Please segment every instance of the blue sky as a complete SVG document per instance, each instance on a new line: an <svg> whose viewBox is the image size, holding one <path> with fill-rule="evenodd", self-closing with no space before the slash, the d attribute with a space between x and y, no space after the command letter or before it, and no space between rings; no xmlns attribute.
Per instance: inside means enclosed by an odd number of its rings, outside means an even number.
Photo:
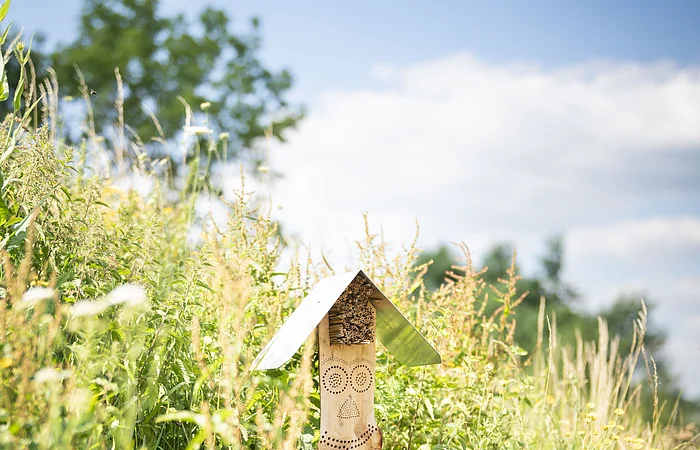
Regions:
<svg viewBox="0 0 700 450"><path fill-rule="evenodd" d="M441 242L465 241L478 259L494 241L513 240L527 269L541 253L546 236L560 232L565 238L567 280L581 289L590 310L607 306L619 293L645 293L660 304L653 318L670 329L668 349L674 367L691 394L700 395L692 374L700 372L700 23L700 1L586 1L480 2L306 2L299 4L277 1L237 2L218 0L211 2L234 15L234 29L246 30L248 16L261 15L264 44L263 59L272 67L289 67L298 79L293 97L309 106L309 115L287 145L269 148L270 164L286 176L273 190L273 198L282 209L276 213L289 230L342 265L352 266L352 242L362 234L361 211L368 211L376 230L380 226L395 245L412 239L415 218L421 225L421 245L427 249ZM14 0L9 17L29 30L41 30L50 42L72 39L80 7L78 0ZM162 11L190 11L189 0L162 0Z"/></svg>
<svg viewBox="0 0 700 450"><path fill-rule="evenodd" d="M523 2L513 1L499 2L500 8L491 2L459 1L360 1L348 3L312 1L303 2L214 0L207 3L229 11L236 29L245 31L248 18L254 15L262 17L264 42L263 55L270 65L290 67L298 77L297 85L304 99L312 97L324 88L359 87L371 83L368 69L378 62L404 64L467 49L493 63L521 61L552 67L593 59L648 61L667 59L683 65L700 62L700 4L695 1L596 1L574 2L543 1ZM67 41L74 37L81 3L77 0L14 0L9 18L29 30L41 30L51 41ZM161 0L161 11L197 13L188 0Z"/></svg>

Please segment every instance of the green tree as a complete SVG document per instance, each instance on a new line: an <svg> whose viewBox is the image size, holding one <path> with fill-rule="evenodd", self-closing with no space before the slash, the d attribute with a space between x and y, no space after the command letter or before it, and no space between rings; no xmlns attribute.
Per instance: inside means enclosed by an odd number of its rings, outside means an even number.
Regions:
<svg viewBox="0 0 700 450"><path fill-rule="evenodd" d="M421 265L430 262L427 271L423 277L423 281L427 289L431 291L437 290L445 281L448 272L450 272L455 262L454 258L447 246L443 245L432 251L423 252L416 261L416 265Z"/></svg>
<svg viewBox="0 0 700 450"><path fill-rule="evenodd" d="M230 31L230 20L223 11L209 7L200 12L195 23L190 23L183 14L168 16L160 14L159 0L84 0L77 37L72 43L58 47L52 55L52 63L65 95L75 95L80 91L76 67L83 73L87 86L96 93L93 97L96 128L103 130L117 120L117 112L113 106L117 93L114 70L118 68L123 79L125 122L133 127L145 142L158 135L148 111L152 111L158 119L166 138L172 138L184 125L184 109L178 95L197 110L202 102L212 103L207 111L210 128L228 132L232 141L229 151L233 157L248 149L269 130L275 138L282 140L286 129L295 125L302 116L302 108L289 105L286 96L292 84L292 75L286 70L274 72L263 65L258 55L261 44L259 20L255 18L251 21L252 31L248 34L235 34Z"/></svg>
<svg viewBox="0 0 700 450"><path fill-rule="evenodd" d="M541 297L546 298L546 313L551 316L556 314L561 343L574 344L576 330L580 332L585 340L596 340L598 326L596 317L601 316L608 324L610 334L621 336L621 350L623 354L630 346L632 337L633 323L640 309L640 299L644 296L620 296L610 307L595 314L589 314L571 307L579 298L576 290L561 279L564 257L562 240L557 236L547 241L545 254L540 258L541 268L539 276L524 276L516 264L516 274L519 278L516 284L517 297L523 295L523 302L514 310L518 323L515 336L516 342L527 351L533 351L536 342L537 319ZM502 243L494 246L485 254L480 266L487 269L482 278L490 285L497 288L502 288L502 282L508 278L507 272L511 265L514 251L511 245ZM459 263L447 247L443 245L432 251L425 252L418 260L417 264L433 261L424 277L426 288L434 291L444 282L451 267ZM665 333L661 330L650 324L645 340L647 349L653 352L661 350L665 340ZM498 306L494 301L487 305L487 311L492 311ZM486 291L492 300L498 292L488 288ZM653 309L654 303L647 300L647 308Z"/></svg>

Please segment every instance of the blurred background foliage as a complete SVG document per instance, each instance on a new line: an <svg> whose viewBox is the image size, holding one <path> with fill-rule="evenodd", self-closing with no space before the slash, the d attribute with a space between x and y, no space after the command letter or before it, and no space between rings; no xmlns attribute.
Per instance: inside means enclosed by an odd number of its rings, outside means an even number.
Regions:
<svg viewBox="0 0 700 450"><path fill-rule="evenodd" d="M89 89L95 93L92 99L95 130L101 134L110 132L119 119L117 110L113 106L118 96L115 80L115 68L119 70L123 81L123 110L134 133L146 144L157 138L167 140L176 137L181 130L184 111L183 101L194 107L206 102L210 103L207 109L208 124L215 133L228 132L230 141L226 157L257 156L249 151L268 131L271 137L283 141L285 132L303 117L303 108L288 101L287 96L293 82L292 74L286 69L275 71L264 66L258 55L262 43L259 20L254 18L249 21L250 32L237 34L230 31L231 21L224 11L211 7L203 8L194 21L190 21L182 14L168 15L158 0L86 0L83 4L77 36L73 42L62 44L51 50L44 50L45 39L40 35L35 37L32 52L35 70L39 83L46 79L48 66L53 68L60 83L61 95L68 99L80 96L80 71ZM19 68L15 61L8 65L9 84L14 87L19 77ZM0 112L3 116L9 112L8 105L1 105Z"/></svg>

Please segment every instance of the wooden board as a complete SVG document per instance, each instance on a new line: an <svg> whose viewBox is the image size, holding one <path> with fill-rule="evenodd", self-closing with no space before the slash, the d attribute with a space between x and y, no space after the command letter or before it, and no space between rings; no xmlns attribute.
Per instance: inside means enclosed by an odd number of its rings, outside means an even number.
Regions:
<svg viewBox="0 0 700 450"><path fill-rule="evenodd" d="M328 316L326 315L318 325L319 365L321 408L321 413L319 450L379 450L382 446L382 435L374 416L375 362L376 342L360 345L330 345Z"/></svg>

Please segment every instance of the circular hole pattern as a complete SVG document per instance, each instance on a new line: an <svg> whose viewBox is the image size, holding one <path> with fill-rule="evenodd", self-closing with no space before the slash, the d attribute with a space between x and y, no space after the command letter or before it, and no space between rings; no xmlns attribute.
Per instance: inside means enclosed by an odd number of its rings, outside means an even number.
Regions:
<svg viewBox="0 0 700 450"><path fill-rule="evenodd" d="M325 444L328 448L342 450L351 450L359 448L365 444L378 429L376 426L370 424L365 432L362 433L358 438L350 440L344 440L333 438L328 436L328 431L325 430L319 442L319 447Z"/></svg>
<svg viewBox="0 0 700 450"><path fill-rule="evenodd" d="M354 390L359 393L366 392L372 385L373 375L372 371L368 365L363 364L353 367L351 374L351 385Z"/></svg>
<svg viewBox="0 0 700 450"><path fill-rule="evenodd" d="M338 365L334 365L327 368L323 373L322 382L324 389L332 394L337 394L341 393L346 389L348 382L348 375L347 370L343 367Z"/></svg>

